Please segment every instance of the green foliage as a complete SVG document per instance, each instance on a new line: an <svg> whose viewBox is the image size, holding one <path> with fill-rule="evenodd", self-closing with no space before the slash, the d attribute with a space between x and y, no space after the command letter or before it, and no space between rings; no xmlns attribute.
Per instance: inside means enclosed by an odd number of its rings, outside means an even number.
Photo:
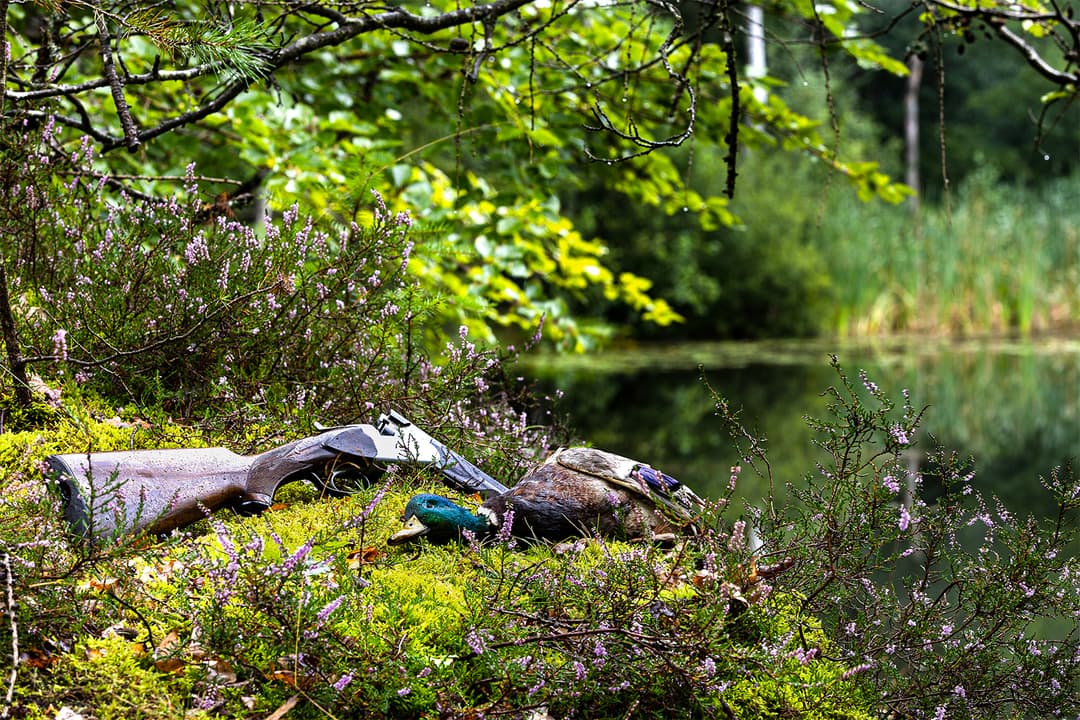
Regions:
<svg viewBox="0 0 1080 720"><path fill-rule="evenodd" d="M142 142L138 155L110 152L131 139L116 132L109 118L124 114L114 94L82 95L80 81L97 82L101 58L65 65L63 87L33 92L23 108L38 120L49 112L30 101L71 92L86 107L85 120L59 115L57 122L91 135L107 152L98 162L135 178L124 182L144 192L163 194L162 176L180 176L192 160L208 177L247 179L265 172L261 189L280 210L301 199L309 211L357 218L373 187L395 208L408 207L432 233L452 236L447 245L429 247L410 268L428 291L452 289L455 301L432 308L433 325L468 325L476 337L520 340L532 336L543 316L550 340L567 350L591 348L612 334L611 323L592 312L596 307L648 327L677 323L683 315L660 290L666 280L646 261L646 271L618 264L623 237L584 232L565 198L580 187L603 191L608 214L621 214L629 204L640 214L691 215L693 228L711 233L735 223L722 181L704 191L688 182L690 164L667 152L692 136L699 152L727 156L732 115L741 123L737 149L778 146L824 163L852 181L860 194L895 200L904 193L874 163L853 160L818 132L818 121L803 116L769 78L756 81L774 88L766 104L758 101L745 77L740 92L741 112L735 112L727 56L733 50L719 39L734 21L723 6L684 22L673 6L525 4L513 14L493 19L489 28L457 20L434 34L348 21L341 9L317 6L266 11L243 5L225 11L182 3L165 12L157 8L100 9L119 30L112 53L128 72L139 76L123 88ZM776 10L795 14L841 36L861 8L843 5L829 13L798 3ZM36 52L34 33L25 32L16 21L9 78L33 73L26 59ZM848 51L861 65L899 71L875 43L860 39ZM308 13L321 17L334 30L312 36ZM422 13L432 18L459 6L427 5ZM212 197L233 187L207 184L202 191ZM170 132L178 123L191 132Z"/></svg>
<svg viewBox="0 0 1080 720"><path fill-rule="evenodd" d="M604 262L608 249L597 240L587 241L561 212L558 198L517 200L513 205L497 204L507 199L474 175L469 176L470 191L466 197L454 189L448 177L430 165L415 168L399 167L401 207L423 207L418 216L433 226L448 227L455 216L468 217L470 234L451 232L446 240L453 248L450 254L420 256L413 268L426 285L464 302L456 305L458 322L488 341L493 341L496 328L511 326L521 334L537 332L544 325L546 336L564 350L583 351L605 334L605 328L576 320L578 313L570 311L568 300L580 307L596 296L640 314L644 322L665 326L683 319L663 300L648 295L652 282L628 271L616 275Z"/></svg>
<svg viewBox="0 0 1080 720"><path fill-rule="evenodd" d="M669 217L646 207L631 207L616 215L599 214L592 208L613 202L609 194L581 193L573 201L583 227L595 228L596 234L623 238L617 254L619 264L640 273L652 273L657 279L656 288L686 320L678 325L658 329L634 324L634 334L643 337L686 338L809 336L821 331L831 303L831 278L820 253L809 239L816 217L815 198L792 193L789 182L777 183L777 177L801 179L810 187L817 178L780 153L763 150L743 155L740 192L726 207L746 221L735 226L718 225L707 232L696 214L680 211ZM693 162L704 192L710 177L714 181L722 159L714 153L697 151ZM608 315L626 324L633 321L609 306Z"/></svg>

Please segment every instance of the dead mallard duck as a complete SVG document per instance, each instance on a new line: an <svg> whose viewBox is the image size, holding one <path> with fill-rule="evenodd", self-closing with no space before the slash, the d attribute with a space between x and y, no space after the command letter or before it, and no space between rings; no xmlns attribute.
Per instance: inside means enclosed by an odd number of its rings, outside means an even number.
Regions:
<svg viewBox="0 0 1080 720"><path fill-rule="evenodd" d="M608 452L586 447L575 447L558 450L528 473L510 490L485 501L473 512L440 495L423 494L413 497L406 506L402 529L389 538L389 544L400 544L424 537L435 543L455 541L467 530L480 539L499 534L509 518L509 535L528 540L557 541L596 534L617 539L665 540L694 529L694 522L704 506L703 500L682 483L646 464Z"/></svg>

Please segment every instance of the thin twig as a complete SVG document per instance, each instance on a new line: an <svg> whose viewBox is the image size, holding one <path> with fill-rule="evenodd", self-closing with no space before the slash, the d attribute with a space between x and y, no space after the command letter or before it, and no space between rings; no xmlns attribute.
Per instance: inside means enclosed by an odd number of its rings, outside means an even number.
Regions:
<svg viewBox="0 0 1080 720"><path fill-rule="evenodd" d="M107 21L103 14L97 13L95 18L99 33L100 45L103 63L102 72L108 82L123 132L126 146L131 153L137 150L140 144L138 129L124 95L123 85L116 71L112 50L112 38L108 28Z"/></svg>
<svg viewBox="0 0 1080 720"><path fill-rule="evenodd" d="M12 662L4 708L0 713L0 718L8 718L12 706L17 677L17 668L19 660L18 628L17 624L15 595L10 553L5 552L0 563L5 585L6 597L6 611L10 621L12 647L11 654Z"/></svg>

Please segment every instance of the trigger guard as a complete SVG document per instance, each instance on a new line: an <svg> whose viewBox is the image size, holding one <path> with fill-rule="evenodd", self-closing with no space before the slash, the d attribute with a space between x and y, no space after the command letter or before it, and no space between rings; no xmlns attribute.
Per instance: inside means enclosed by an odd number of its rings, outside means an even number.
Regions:
<svg viewBox="0 0 1080 720"><path fill-rule="evenodd" d="M238 514L245 516L252 516L260 514L269 508L272 503L272 499L260 493L245 497L237 501L233 507Z"/></svg>

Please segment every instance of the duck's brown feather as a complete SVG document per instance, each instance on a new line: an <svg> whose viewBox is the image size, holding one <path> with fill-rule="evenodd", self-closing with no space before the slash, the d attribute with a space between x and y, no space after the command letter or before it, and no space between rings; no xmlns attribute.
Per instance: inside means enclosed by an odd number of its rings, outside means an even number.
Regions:
<svg viewBox="0 0 1080 720"><path fill-rule="evenodd" d="M531 471L508 492L483 503L483 511L501 526L509 511L513 511L511 531L514 536L556 541L595 533L623 539L650 539L656 535L680 532L694 518L679 502L674 504L660 492L650 489L637 472L641 464L620 456L589 448L572 448L557 452ZM691 497L700 502L688 489L680 485Z"/></svg>

